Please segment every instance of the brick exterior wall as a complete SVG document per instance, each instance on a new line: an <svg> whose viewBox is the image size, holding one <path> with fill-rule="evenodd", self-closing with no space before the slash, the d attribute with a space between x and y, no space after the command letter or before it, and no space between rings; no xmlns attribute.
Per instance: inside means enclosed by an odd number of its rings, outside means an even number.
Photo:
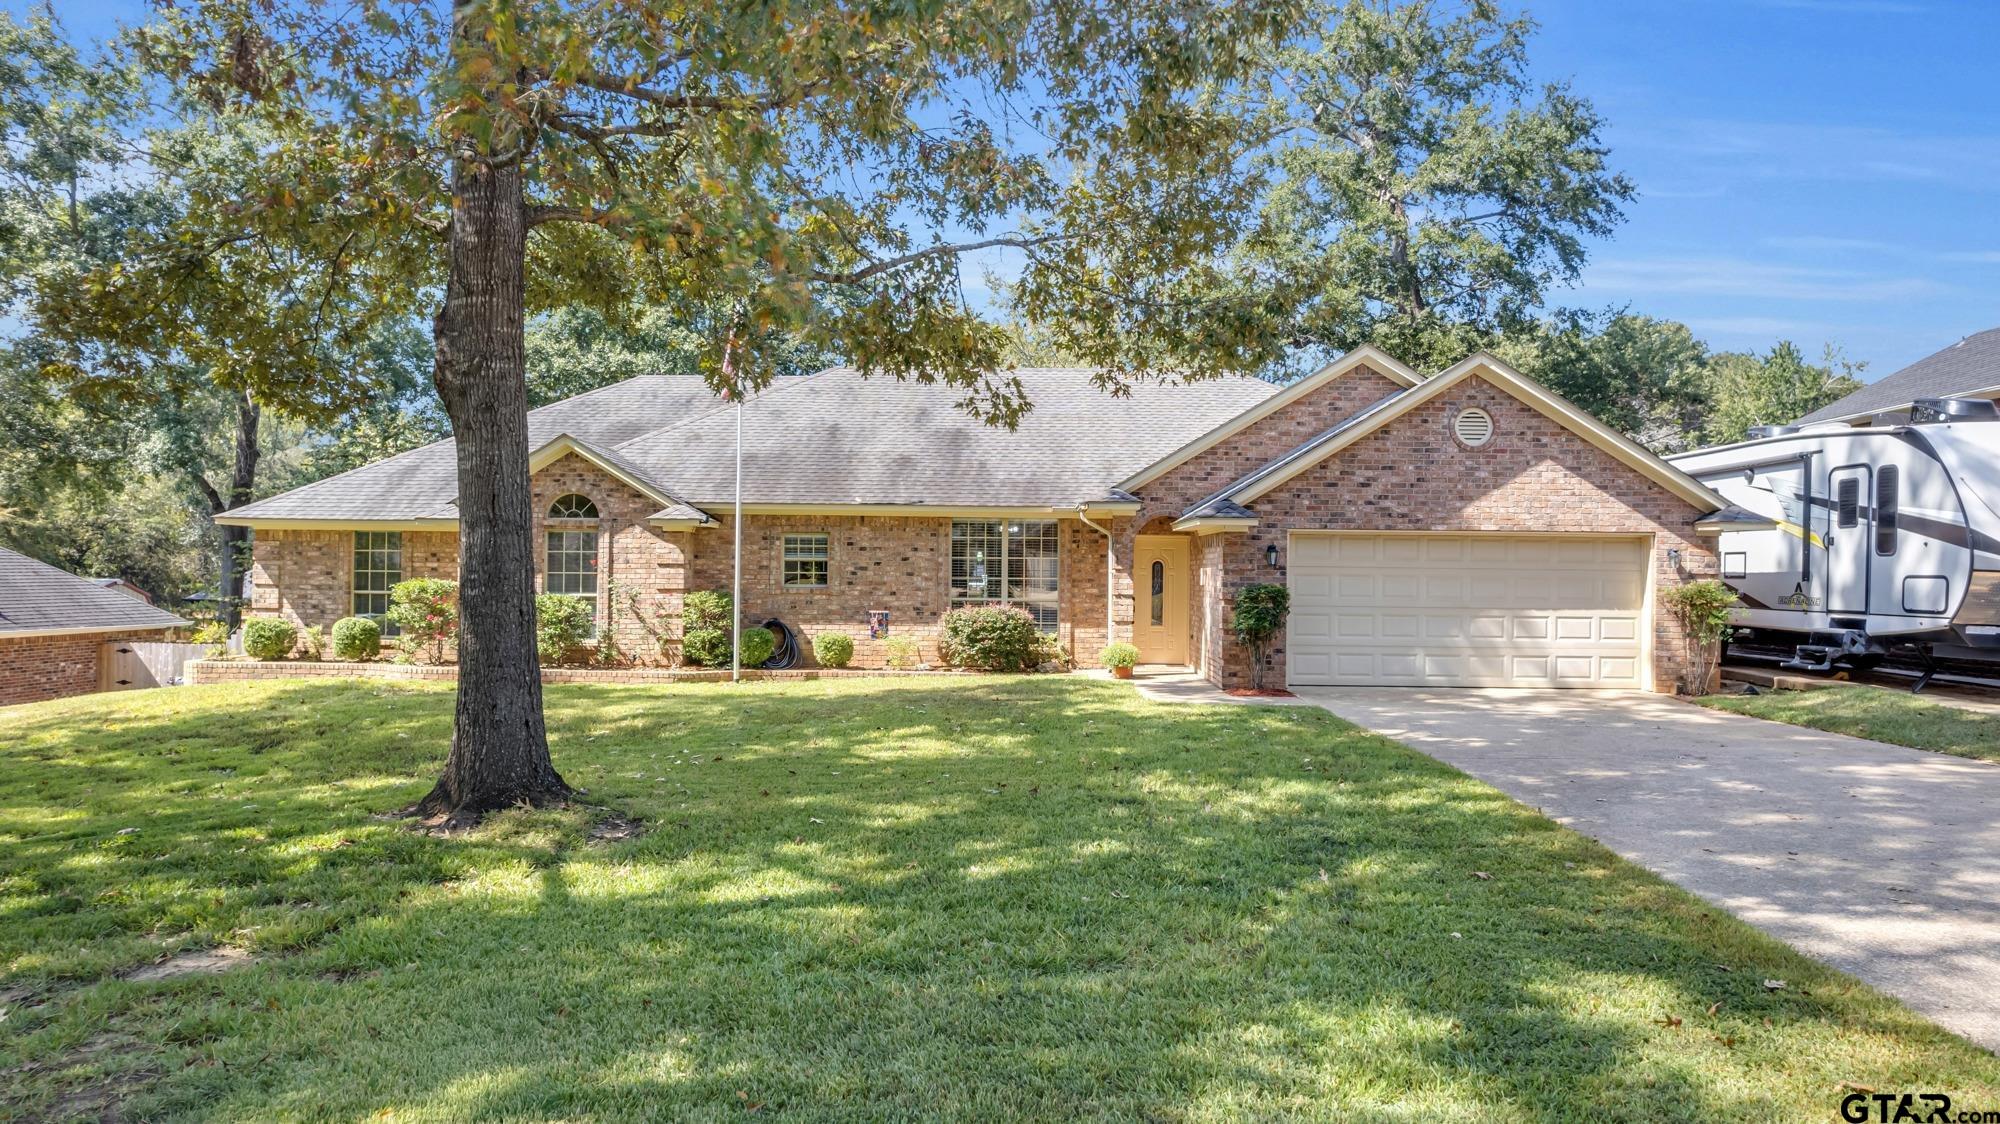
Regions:
<svg viewBox="0 0 2000 1124"><path fill-rule="evenodd" d="M253 533L252 596L245 615L282 618L301 628L317 628L324 632L333 622L352 614L353 530L260 530ZM403 578L457 578L458 561L456 531L403 531Z"/></svg>
<svg viewBox="0 0 2000 1124"><path fill-rule="evenodd" d="M1690 576L1714 576L1713 551L1695 536L1700 511L1497 386L1475 376L1250 503L1260 524L1249 533L1216 535L1227 585L1213 615L1208 647L1224 655L1205 673L1226 686L1248 685L1249 655L1226 633L1230 591L1253 581L1284 581L1288 531L1302 529L1417 531L1630 533L1652 535L1655 586L1673 585ZM1655 689L1669 691L1686 664L1680 629L1670 613L1655 611L1653 647ZM1494 418L1495 434L1490 443L1475 449L1460 446L1448 428L1459 410L1475 405ZM1284 682L1285 656L1281 636L1269 656L1266 683ZM1278 546L1280 570L1270 571L1263 557L1268 545ZM1668 561L1669 550L1682 551L1683 569L1677 571Z"/></svg>
<svg viewBox="0 0 2000 1124"><path fill-rule="evenodd" d="M1569 531L1652 535L1657 583L1668 584L1688 576L1667 566L1667 551L1681 550L1689 573L1713 573L1713 556L1694 535L1695 509L1489 382L1474 378L1252 503L1261 523L1253 531L1192 538L1189 565L1189 659L1211 681L1234 687L1249 683L1247 655L1227 634L1232 591L1254 582L1284 582L1286 532L1296 529L1479 531ZM744 619L781 619L794 629L809 664L812 637L837 630L855 639L855 667L881 667L886 660L886 644L868 637L868 610L888 610L892 635L918 638L926 661L937 661L937 620L949 605L949 517L755 515L745 519ZM1060 637L1080 666L1091 666L1109 639L1131 639L1134 608L1132 562L1138 534L1163 533L1191 505L1400 388L1378 372L1359 366L1139 489L1140 512L1108 521L1116 570L1106 582L1106 537L1074 517L1061 519ZM547 509L563 493L585 494L599 510L600 621L634 662L657 666L676 656L682 598L687 590L729 588L733 537L726 510L719 526L688 532L659 532L645 521L660 505L580 457L568 456L543 469L533 480L536 558L543 559ZM349 612L352 539L349 531L262 531L255 536L253 612L323 629ZM785 589L780 545L786 533L823 533L829 537L829 585L822 589ZM405 576L456 576L455 532L403 532ZM1470 404L1488 409L1497 424L1494 440L1479 449L1463 449L1448 432L1449 419ZM1669 689L1683 658L1679 634L1669 614L1655 613L1655 679ZM1282 683L1285 669L1282 639L1274 647L1266 682ZM1277 570L1263 556L1271 543L1281 551ZM1115 624L1106 631L1107 583Z"/></svg>
<svg viewBox="0 0 2000 1124"><path fill-rule="evenodd" d="M166 640L172 630L154 629L35 637L0 638L0 706L49 700L98 691L100 678L99 661L102 644L125 640Z"/></svg>
<svg viewBox="0 0 2000 1124"><path fill-rule="evenodd" d="M745 518L743 604L746 622L780 619L792 628L809 666L812 637L828 632L844 632L855 641L854 667L883 667L887 659L886 641L869 637L869 610L890 612L890 636L917 638L924 661L938 662L938 620L949 606L950 517L756 515ZM599 534L598 628L609 628L626 658L644 665L667 664L677 659L682 602L686 591L730 588L734 533L727 513L718 511L719 525L688 532L660 532L646 521L661 505L582 458L571 455L546 466L532 481L535 558L545 563L549 507L563 494L583 494L599 509L595 525L565 521L563 528L594 528ZM325 628L351 612L352 531L261 531L254 542L252 615L279 616L301 626ZM1105 537L1073 518L1058 521L1061 546L1058 635L1081 665L1092 666L1105 641ZM787 533L823 533L829 537L829 584L824 589L785 588L782 583L782 539ZM456 577L457 556L455 532L403 532L405 577Z"/></svg>
<svg viewBox="0 0 2000 1124"><path fill-rule="evenodd" d="M1400 384L1365 366L1359 366L1245 428L1239 433L1166 472L1135 492L1142 505L1136 516L1119 521L1117 552L1119 573L1114 610L1122 639L1130 639L1134 606L1131 564L1138 534L1169 533L1171 523L1199 501L1354 414L1403 388ZM1217 535L1196 539L1191 548L1191 590L1189 659L1193 666L1218 683L1224 680L1219 658L1226 658L1226 649L1217 641L1226 625L1221 608L1226 598L1225 586L1284 580L1258 557L1252 569L1234 571L1225 583Z"/></svg>

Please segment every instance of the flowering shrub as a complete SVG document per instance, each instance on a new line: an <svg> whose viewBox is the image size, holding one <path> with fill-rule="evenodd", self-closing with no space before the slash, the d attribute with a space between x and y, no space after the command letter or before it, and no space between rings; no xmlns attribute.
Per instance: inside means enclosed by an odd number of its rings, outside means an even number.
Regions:
<svg viewBox="0 0 2000 1124"><path fill-rule="evenodd" d="M458 627L457 582L443 579L412 579L392 586L387 619L400 630L402 644L406 652L434 663L444 663L446 650L455 640Z"/></svg>

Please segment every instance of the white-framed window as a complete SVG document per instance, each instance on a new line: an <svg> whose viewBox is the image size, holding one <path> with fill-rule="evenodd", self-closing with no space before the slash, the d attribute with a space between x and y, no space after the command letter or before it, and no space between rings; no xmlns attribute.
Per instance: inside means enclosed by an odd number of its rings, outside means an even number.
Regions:
<svg viewBox="0 0 2000 1124"><path fill-rule="evenodd" d="M820 533L784 534L781 549L781 580L783 587L796 589L825 587L829 585L830 567L829 535Z"/></svg>
<svg viewBox="0 0 2000 1124"><path fill-rule="evenodd" d="M598 509L587 497L573 493L559 497L549 508L544 571L544 592L580 597L590 605L594 636L597 616L599 561Z"/></svg>
<svg viewBox="0 0 2000 1124"><path fill-rule="evenodd" d="M380 624L383 635L396 635L397 629L386 619L392 587L402 581L402 552L401 533L394 531L356 531L353 535L353 555L351 571L351 615L375 620Z"/></svg>
<svg viewBox="0 0 2000 1124"><path fill-rule="evenodd" d="M1017 606L1033 615L1041 631L1053 633L1057 628L1060 579L1060 535L1057 520L954 520L951 529L951 595L953 603L999 603Z"/></svg>

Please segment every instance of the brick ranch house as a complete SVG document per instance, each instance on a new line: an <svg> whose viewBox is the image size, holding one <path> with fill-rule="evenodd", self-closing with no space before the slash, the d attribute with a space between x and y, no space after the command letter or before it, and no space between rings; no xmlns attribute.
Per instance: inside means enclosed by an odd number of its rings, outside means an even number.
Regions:
<svg viewBox="0 0 2000 1124"><path fill-rule="evenodd" d="M785 381L745 405L744 619L785 621L803 641L832 630L854 638L857 666L882 666L887 635L915 637L934 660L938 617L953 605L1004 601L1026 609L1086 667L1112 638L1137 644L1144 662L1188 665L1219 685L1247 684L1250 657L1228 631L1234 592L1250 583L1288 582L1294 601L1287 628L1268 655L1267 683L1671 688L1686 659L1676 625L1655 604L1660 587L1715 570L1705 533L1718 528L1724 501L1700 484L1503 363L1481 354L1428 378L1366 347L1285 388L1247 377L1134 386L1128 397L1098 391L1086 369L1018 371L1033 408L1015 432L984 426L957 409L958 391L837 369ZM540 587L589 597L599 625L639 662L671 662L683 594L730 585L734 412L694 376L647 376L532 411L529 430ZM347 614L381 614L394 581L456 574L455 459L444 441L236 509L224 521L255 528L252 611L321 629Z"/></svg>
<svg viewBox="0 0 2000 1124"><path fill-rule="evenodd" d="M96 580L78 576L14 552L0 549L0 705L45 701L109 688L110 657L106 651L120 641L164 640L172 630L190 623L137 597Z"/></svg>

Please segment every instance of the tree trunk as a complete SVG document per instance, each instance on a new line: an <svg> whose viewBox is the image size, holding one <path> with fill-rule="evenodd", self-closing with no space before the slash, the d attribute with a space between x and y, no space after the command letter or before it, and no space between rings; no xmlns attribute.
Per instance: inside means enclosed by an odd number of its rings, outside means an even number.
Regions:
<svg viewBox="0 0 2000 1124"><path fill-rule="evenodd" d="M462 152L454 162L447 290L435 324L435 383L453 427L457 453L460 544L460 621L455 725L449 756L437 784L415 809L421 815L444 814L462 822L503 807L560 803L571 791L553 767L546 739L535 632L524 347L525 245L528 229L520 165L510 157L491 160Z"/></svg>
<svg viewBox="0 0 2000 1124"><path fill-rule="evenodd" d="M246 391L238 399L230 486L226 496L215 489L198 469L191 469L196 484L208 502L211 516L217 516L248 503L254 494L257 467L261 457L259 438L261 408ZM251 534L249 527L216 526L220 538L219 569L217 591L224 621L232 632L240 625L242 616L241 579L249 564L248 546Z"/></svg>

